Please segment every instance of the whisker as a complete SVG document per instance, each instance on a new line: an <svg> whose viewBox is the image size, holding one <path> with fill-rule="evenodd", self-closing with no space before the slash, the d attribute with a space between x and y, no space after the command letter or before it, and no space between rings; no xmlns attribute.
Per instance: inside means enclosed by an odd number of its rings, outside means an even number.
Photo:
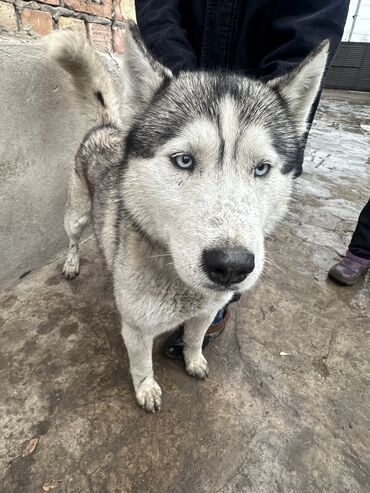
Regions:
<svg viewBox="0 0 370 493"><path fill-rule="evenodd" d="M286 272L286 268L285 270L276 263L270 255L270 252L266 252L265 255L265 260L266 264L270 265L277 268L279 270L285 274Z"/></svg>
<svg viewBox="0 0 370 493"><path fill-rule="evenodd" d="M282 268L275 262L270 259L266 259L267 266L268 265L274 267L281 271L281 272L285 274L286 272L287 271Z"/></svg>
<svg viewBox="0 0 370 493"><path fill-rule="evenodd" d="M172 254L168 253L164 254L160 254L156 255L148 256L145 258L155 258L159 257L172 256Z"/></svg>

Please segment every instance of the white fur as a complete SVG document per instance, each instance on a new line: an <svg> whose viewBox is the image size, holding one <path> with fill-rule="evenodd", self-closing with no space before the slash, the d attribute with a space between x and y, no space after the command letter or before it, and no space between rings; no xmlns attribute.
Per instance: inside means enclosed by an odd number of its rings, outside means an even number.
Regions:
<svg viewBox="0 0 370 493"><path fill-rule="evenodd" d="M95 109L99 109L98 120L102 123L111 123L118 126L121 125L121 119L118 99L113 88L112 80L105 70L101 59L86 37L76 32L57 32L57 31L44 38L47 46L50 57L60 64L62 68L72 76L72 80L78 97L83 99L87 104ZM106 106L103 110L97 103L95 94L99 91L104 97Z"/></svg>

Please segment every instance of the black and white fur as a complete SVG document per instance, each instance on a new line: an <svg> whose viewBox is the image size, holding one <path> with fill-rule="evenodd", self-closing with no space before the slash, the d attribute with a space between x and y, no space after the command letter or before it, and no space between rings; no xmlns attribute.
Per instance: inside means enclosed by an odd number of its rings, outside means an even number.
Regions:
<svg viewBox="0 0 370 493"><path fill-rule="evenodd" d="M319 90L326 64L329 42L324 42L292 72L267 84L231 73L195 71L176 75L153 59L146 49L134 24L129 24L126 33L122 95L115 95L110 78L95 51L85 39L74 33L56 33L49 40L51 56L71 75L78 94L99 112L99 125L92 128L78 150L70 185L65 224L70 243L64 270L66 278L71 279L79 273L79 243L83 229L91 218L97 239L113 277L115 299L122 318L122 335L128 351L137 402L148 411L160 410L162 391L153 374L152 347L154 337L184 324L184 355L186 370L192 377L205 378L208 372L207 362L202 353L203 336L218 310L228 302L235 291L244 292L254 286L263 269L265 255L264 238L284 216L291 193L293 172L298 160L311 106ZM201 263L204 250L218 247L231 248L244 247L255 255L255 268L242 282L222 288L208 278ZM173 156L184 152L194 158L194 170L182 169L174 165ZM269 174L259 177L255 171L268 164Z"/></svg>

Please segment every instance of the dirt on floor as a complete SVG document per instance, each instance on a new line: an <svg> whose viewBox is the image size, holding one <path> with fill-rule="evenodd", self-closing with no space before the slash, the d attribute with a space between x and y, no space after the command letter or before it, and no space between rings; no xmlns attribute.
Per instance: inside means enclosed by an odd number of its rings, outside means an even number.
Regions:
<svg viewBox="0 0 370 493"><path fill-rule="evenodd" d="M327 280L327 270L344 254L360 210L368 199L370 179L370 95L330 91L325 94L311 133L303 176L296 181L295 199L286 222L268 241L269 261L260 284L232 308L232 316L224 334L205 350L211 371L207 381L197 381L185 375L183 363L165 359L157 346L154 359L155 373L165 393L162 412L148 416L136 404L129 375L127 354L121 339L119 317L113 301L111 285L93 241L86 242L82 250L82 270L79 279L69 283L61 277L62 256L39 271L28 273L15 288L0 295L0 456L1 490L5 493L31 493L50 491L57 493L171 493L316 492L370 492L370 276L352 288L340 287Z"/></svg>

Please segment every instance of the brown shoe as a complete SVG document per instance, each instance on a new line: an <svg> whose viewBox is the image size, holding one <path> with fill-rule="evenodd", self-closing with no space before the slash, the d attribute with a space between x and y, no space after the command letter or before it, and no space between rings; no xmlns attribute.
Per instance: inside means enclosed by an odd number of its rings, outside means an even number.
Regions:
<svg viewBox="0 0 370 493"><path fill-rule="evenodd" d="M336 281L342 284L350 286L355 284L370 268L370 260L365 259L358 257L351 253L352 252L347 251L345 258L336 264L331 268L329 272L329 276Z"/></svg>

